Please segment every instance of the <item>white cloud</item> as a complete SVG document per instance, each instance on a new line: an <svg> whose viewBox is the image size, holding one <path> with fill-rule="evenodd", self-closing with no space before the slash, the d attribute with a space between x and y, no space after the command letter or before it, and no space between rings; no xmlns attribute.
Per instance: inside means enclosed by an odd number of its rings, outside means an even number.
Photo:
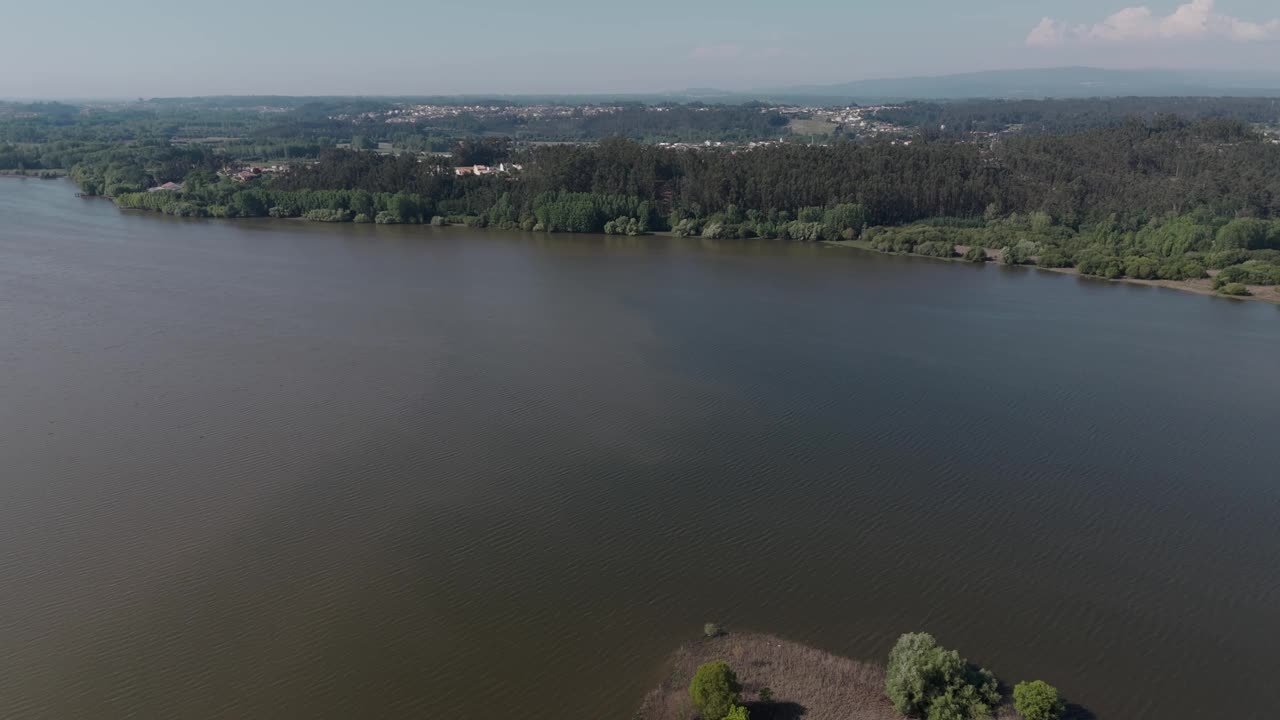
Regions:
<svg viewBox="0 0 1280 720"><path fill-rule="evenodd" d="M1169 16L1158 16L1147 6L1125 8L1097 23L1075 25L1046 17L1027 35L1026 45L1041 47L1052 47L1070 44L1094 44L1136 42L1158 40L1185 40L1212 37L1224 38L1234 42L1257 42L1280 38L1280 18L1262 22L1244 20L1215 12L1215 0L1193 0L1177 8Z"/></svg>

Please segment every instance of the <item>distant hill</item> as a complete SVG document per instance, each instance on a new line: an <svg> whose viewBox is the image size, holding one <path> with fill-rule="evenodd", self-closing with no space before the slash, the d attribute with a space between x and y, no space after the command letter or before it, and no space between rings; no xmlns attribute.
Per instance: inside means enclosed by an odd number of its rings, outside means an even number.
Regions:
<svg viewBox="0 0 1280 720"><path fill-rule="evenodd" d="M764 98L802 97L811 98L845 98L856 101L985 98L1058 98L1132 96L1280 96L1280 73L1263 71L1114 70L1085 67L991 71L938 76L864 80L831 85L813 85L766 89L742 94Z"/></svg>

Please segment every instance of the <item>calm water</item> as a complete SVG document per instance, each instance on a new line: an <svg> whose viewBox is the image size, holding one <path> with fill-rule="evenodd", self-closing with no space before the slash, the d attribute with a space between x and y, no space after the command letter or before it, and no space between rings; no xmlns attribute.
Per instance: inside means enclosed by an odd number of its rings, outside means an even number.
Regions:
<svg viewBox="0 0 1280 720"><path fill-rule="evenodd" d="M978 268L801 245L525 235L467 230L178 220L119 212L106 202L75 199L69 183L1 179L0 193L0 715L21 718L510 717L628 717L668 652L708 621L780 633L851 656L881 659L898 633L925 628L1010 681L1044 677L1104 718L1274 717L1280 710L1275 644L1280 637L1280 309L997 266Z"/></svg>

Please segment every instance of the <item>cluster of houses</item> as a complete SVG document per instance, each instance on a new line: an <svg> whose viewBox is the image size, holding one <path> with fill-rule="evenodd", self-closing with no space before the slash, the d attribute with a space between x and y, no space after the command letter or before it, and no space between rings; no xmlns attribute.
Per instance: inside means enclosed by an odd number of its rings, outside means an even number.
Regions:
<svg viewBox="0 0 1280 720"><path fill-rule="evenodd" d="M288 171L288 166L282 165L272 165L267 167L255 166L251 166L239 168L234 168L230 167L224 168L218 174L221 176L228 177L238 182L245 182L259 178L265 175L283 173Z"/></svg>
<svg viewBox="0 0 1280 720"><path fill-rule="evenodd" d="M481 165L477 165L454 167L456 176L473 176L500 174L508 174L513 172L517 172L523 169L523 165L514 163L500 163L496 166Z"/></svg>
<svg viewBox="0 0 1280 720"><path fill-rule="evenodd" d="M601 115L619 112L624 109L619 106L573 105L404 105L383 111L362 113L358 115L334 115L331 119L339 120L382 121L388 123L409 123L468 115L480 118L489 118L509 116L533 119Z"/></svg>

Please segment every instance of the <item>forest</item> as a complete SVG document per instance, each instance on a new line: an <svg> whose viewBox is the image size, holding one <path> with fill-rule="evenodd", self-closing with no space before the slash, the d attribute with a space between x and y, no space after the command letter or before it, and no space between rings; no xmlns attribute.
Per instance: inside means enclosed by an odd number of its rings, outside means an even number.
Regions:
<svg viewBox="0 0 1280 720"><path fill-rule="evenodd" d="M665 230L679 236L849 242L883 251L1076 269L1099 277L1183 280L1213 276L1215 288L1241 295L1251 286L1280 284L1280 143L1229 111L1251 106L1227 103L1223 112L1199 120L1176 114L1137 115L1075 132L1006 133L978 140L922 131L911 142L842 140L821 144L786 142L748 149L673 149L614 135L596 143L522 144L505 137L468 135L449 146L454 156L339 149L303 135L281 135L278 146L305 158L285 171L240 182L225 171L234 160L227 147L140 136L128 142L84 138L0 145L0 168L66 168L85 193L110 196L122 207L199 217L299 217L322 222L451 223L530 230L635 234ZM520 172L477 176L455 174L459 162L517 162ZM180 191L147 192L165 182L183 183Z"/></svg>

